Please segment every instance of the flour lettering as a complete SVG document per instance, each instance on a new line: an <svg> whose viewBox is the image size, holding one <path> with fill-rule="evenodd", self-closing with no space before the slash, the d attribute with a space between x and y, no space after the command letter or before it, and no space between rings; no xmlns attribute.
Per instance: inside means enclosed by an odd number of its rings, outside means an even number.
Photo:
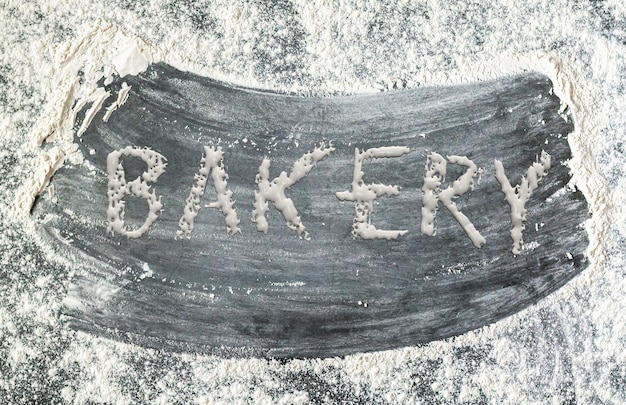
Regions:
<svg viewBox="0 0 626 405"><path fill-rule="evenodd" d="M145 234L163 209L162 197L157 194L154 186L167 167L167 158L149 148L129 147L110 152L107 159L108 185L107 231L133 238L138 238ZM475 247L480 248L488 242L453 200L474 190L483 172L474 162L465 156L444 156L432 151L426 157L422 188L420 229L422 234L435 237L437 231L436 220L440 202L459 224ZM271 202L280 213L288 226L299 238L308 240L310 236L292 199L287 196L287 190L312 172L317 163L331 156L335 148L331 145L321 144L295 161L289 173L283 171L270 181L270 158L262 158L255 180L256 186L251 222L255 223L257 231L268 234L269 225L266 215ZM400 195L400 186L364 182L363 163L369 159L397 158L411 152L408 147L393 146L373 148L362 151L355 147L352 181L347 191L335 191L335 199L356 204L352 232L355 238L393 240L408 234L408 230L380 229L371 222L375 199L384 196L391 197ZM218 200L204 206L218 209L223 213L228 235L240 233L240 217L235 207L233 193L228 187L228 175L223 162L225 155L221 147L205 146L199 169L194 176L191 189L179 221L179 228L173 236L177 239L191 239L194 228L195 220L201 208L201 201L210 180ZM511 213L513 247L512 252L517 255L521 252L522 234L526 217L526 203L550 168L550 155L542 150L541 157L526 171L519 186L512 187L504 171L504 164L498 160L494 161L495 176L500 184ZM124 196L132 195L147 200L148 214L142 225L136 229L128 229L124 221L125 209ZM136 179L127 182L122 158L140 158L147 166L146 171ZM464 167L465 172L445 188L443 186L449 163Z"/></svg>

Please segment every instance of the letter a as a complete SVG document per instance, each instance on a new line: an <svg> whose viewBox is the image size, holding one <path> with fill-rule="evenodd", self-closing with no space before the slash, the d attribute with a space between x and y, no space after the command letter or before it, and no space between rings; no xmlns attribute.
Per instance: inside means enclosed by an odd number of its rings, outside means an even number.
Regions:
<svg viewBox="0 0 626 405"><path fill-rule="evenodd" d="M190 239L194 228L195 219L199 212L201 199L205 192L207 182L210 175L217 195L217 201L207 205L206 208L219 208L225 216L228 234L234 234L240 232L238 225L240 221L234 208L234 203L231 198L233 193L227 187L227 182L228 176L223 165L223 152L221 147L216 148L205 146L204 153L198 173L194 177L194 184L187 199L183 214L179 222L179 229L176 233L176 239L185 238Z"/></svg>

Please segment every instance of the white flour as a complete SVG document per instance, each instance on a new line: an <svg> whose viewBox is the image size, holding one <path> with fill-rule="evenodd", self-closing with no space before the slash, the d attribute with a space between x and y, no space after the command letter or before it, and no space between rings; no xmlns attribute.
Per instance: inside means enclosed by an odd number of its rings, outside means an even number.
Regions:
<svg viewBox="0 0 626 405"><path fill-rule="evenodd" d="M30 3L9 0L0 6L0 143L0 276L0 397L10 403L56 402L93 403L301 403L312 402L447 403L626 403L626 286L625 269L626 213L623 202L626 197L626 117L623 113L626 103L626 5L618 0L597 3L531 0L521 3L508 0L496 6L486 3L416 1L277 1L270 4L230 1L151 1L144 5L130 1L76 1L42 0ZM343 359L275 361L161 353L65 330L57 314L73 269L70 261L60 265L51 260L52 253L39 245L27 213L35 198L64 159L74 163L82 162L71 141L75 132L73 114L77 106L107 108L118 96L104 94L97 84L115 75L137 74L156 61L243 86L308 94L355 93L471 82L529 69L542 71L552 77L559 96L570 105L578 130L571 138L573 182L585 193L594 213L588 225L592 266L563 288L531 308L488 327L455 338L419 347L351 356ZM124 113L122 104L112 115Z"/></svg>

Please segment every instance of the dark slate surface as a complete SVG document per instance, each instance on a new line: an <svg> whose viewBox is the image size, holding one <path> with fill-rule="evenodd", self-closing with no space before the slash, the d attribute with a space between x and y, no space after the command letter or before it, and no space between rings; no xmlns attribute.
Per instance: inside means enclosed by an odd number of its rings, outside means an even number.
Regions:
<svg viewBox="0 0 626 405"><path fill-rule="evenodd" d="M589 215L582 193L564 190L570 176L564 162L571 156L566 137L574 127L559 114L560 102L546 76L533 73L465 86L422 89L346 97L304 98L235 88L158 64L139 76L124 79L132 88L128 102L105 123L102 110L80 141L80 148L94 168L65 166L53 178L57 202L42 196L32 214L42 219L41 233L81 267L69 289L64 312L71 327L151 347L219 353L283 357L333 356L413 345L451 336L489 324L532 304L560 287L586 267L586 233L580 225ZM167 170L154 186L163 199L164 210L147 235L137 240L106 233L107 185L106 154L129 145L152 148L168 158ZM436 237L420 234L422 188L426 156L431 150L444 155L466 155L485 171L476 189L455 201L488 242L477 250L449 212L440 205ZM288 191L312 239L300 240L286 225L280 213L270 204L268 235L260 234L250 220L258 166L265 155L272 159L271 178L291 169L293 162L323 141L332 141L336 150ZM202 208L191 241L173 239L205 145L221 146L243 234L228 237L222 213L216 209ZM364 161L365 181L401 186L400 196L377 199L372 221L379 229L406 229L410 232L396 241L354 239L351 233L355 204L337 200L335 192L350 189L355 147L362 149L384 146L409 146L411 152L399 158ZM510 211L494 175L493 159L502 160L511 183L516 185L543 148L553 157L553 166L529 201L524 241L536 246L515 257L511 252ZM141 224L148 210L144 201L127 196L126 222ZM125 165L129 181L144 170L143 163L128 158ZM449 163L445 187L465 170ZM215 200L210 180L202 205ZM140 279L145 262L154 274ZM115 92L121 87L121 80L109 86Z"/></svg>

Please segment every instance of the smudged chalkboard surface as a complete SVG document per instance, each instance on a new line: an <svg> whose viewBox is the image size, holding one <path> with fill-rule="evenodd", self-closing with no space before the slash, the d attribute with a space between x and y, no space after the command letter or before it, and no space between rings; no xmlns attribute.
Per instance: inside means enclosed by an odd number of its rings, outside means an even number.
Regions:
<svg viewBox="0 0 626 405"><path fill-rule="evenodd" d="M89 165L62 167L52 179L56 197L41 196L32 214L41 220L41 235L78 266L62 310L71 328L153 347L188 351L282 357L334 356L414 345L459 334L486 325L525 308L562 286L588 264L584 252L588 243L582 224L588 217L588 206L581 193L566 189L570 176L565 162L571 157L566 135L574 128L547 76L530 73L462 86L425 88L377 94L320 98L291 96L234 87L159 64L140 75L124 79L132 88L127 102L105 122L101 111L78 143ZM128 146L147 147L167 157L167 168L152 186L162 199L163 211L147 233L138 239L107 233L107 154ZM487 241L477 249L447 209L439 206L436 236L422 235L420 225L426 156L430 153L466 156L484 170L474 189L454 201ZM270 203L268 234L259 233L251 220L259 165L265 156L271 159L270 179L292 168L294 161L323 142L336 149L314 167L310 174L287 190L311 238L300 239ZM365 240L352 236L355 203L339 200L334 193L351 189L356 149L405 145L411 152L397 158L369 160L363 162L364 181L400 186L400 195L376 199L371 222L381 229L405 229L409 232L396 240ZM222 147L226 172L239 218L241 234L228 235L221 211L203 206L216 199L209 179L191 239L175 239L178 224L206 146ZM512 254L510 209L494 175L494 158L502 161L512 185L516 185L543 149L552 156L552 167L528 200L524 235L525 249L518 255ZM126 196L126 220L129 227L141 225L147 214L146 200ZM124 160L127 179L138 177L146 168L139 159ZM449 164L444 188L465 171L465 167ZM121 90L121 79L108 87L113 92Z"/></svg>

